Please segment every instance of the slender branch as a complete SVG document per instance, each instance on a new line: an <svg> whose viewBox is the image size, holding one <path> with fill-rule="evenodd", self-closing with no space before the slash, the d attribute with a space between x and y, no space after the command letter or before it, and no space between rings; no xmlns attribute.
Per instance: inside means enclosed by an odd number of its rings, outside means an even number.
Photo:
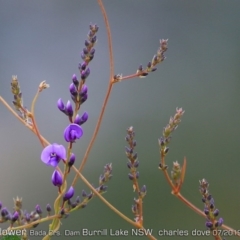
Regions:
<svg viewBox="0 0 240 240"><path fill-rule="evenodd" d="M45 147L44 142L42 139L40 134L36 123L34 111L35 109L35 104L39 94L39 88L32 102L31 109L30 117L32 121L34 128L36 132L36 134L41 143L42 146Z"/></svg>
<svg viewBox="0 0 240 240"><path fill-rule="evenodd" d="M99 197L101 201L102 201L112 210L118 215L126 221L135 227L141 229L145 229L142 226L137 223L133 221L122 213L117 209L102 196L88 181L78 170L74 165L72 167L74 170L85 184L90 188L93 193ZM155 240L153 239L157 239L153 237L154 236L148 235L149 239Z"/></svg>
<svg viewBox="0 0 240 240"><path fill-rule="evenodd" d="M102 14L104 18L105 25L107 30L108 44L109 52L110 68L110 81L112 81L114 74L114 63L113 56L112 43L111 32L109 22L107 16L107 14L105 10L104 6L102 2L102 0L98 0L98 3L102 12Z"/></svg>
<svg viewBox="0 0 240 240"><path fill-rule="evenodd" d="M108 87L107 91L101 110L100 115L97 122L93 135L86 151L82 161L79 168L79 172L82 172L88 158L90 152L94 143L100 128L100 126L102 122L103 116L105 112L106 106L108 102L112 88L113 84L114 72L114 67L113 54L112 45L111 32L110 28L109 23L105 9L101 0L98 0L98 3L101 9L104 19L105 25L106 25L108 40L109 53L110 65L110 73ZM76 174L73 180L72 185L73 187L76 183L78 178L78 175Z"/></svg>

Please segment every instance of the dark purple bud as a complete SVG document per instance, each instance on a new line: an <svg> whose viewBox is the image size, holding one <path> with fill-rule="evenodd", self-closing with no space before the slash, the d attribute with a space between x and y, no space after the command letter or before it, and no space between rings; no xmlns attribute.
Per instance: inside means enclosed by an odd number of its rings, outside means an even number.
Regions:
<svg viewBox="0 0 240 240"><path fill-rule="evenodd" d="M136 147L136 141L134 140L133 142L133 146Z"/></svg>
<svg viewBox="0 0 240 240"><path fill-rule="evenodd" d="M153 60L154 62L158 62L158 56L156 55L154 55Z"/></svg>
<svg viewBox="0 0 240 240"><path fill-rule="evenodd" d="M63 102L61 98L60 98L57 103L58 108L60 111L64 111L65 109L64 103Z"/></svg>
<svg viewBox="0 0 240 240"><path fill-rule="evenodd" d="M68 165L70 168L75 162L75 155L72 153L69 160Z"/></svg>
<svg viewBox="0 0 240 240"><path fill-rule="evenodd" d="M213 223L208 221L208 222L205 223L206 227L211 229L213 227Z"/></svg>
<svg viewBox="0 0 240 240"><path fill-rule="evenodd" d="M72 82L73 82L75 86L78 86L79 82L77 78L76 74L73 74L72 78Z"/></svg>
<svg viewBox="0 0 240 240"><path fill-rule="evenodd" d="M35 209L36 213L40 215L41 213L42 215L42 211L40 206L38 205L36 205Z"/></svg>
<svg viewBox="0 0 240 240"><path fill-rule="evenodd" d="M85 46L88 47L91 43L87 40L85 40Z"/></svg>
<svg viewBox="0 0 240 240"><path fill-rule="evenodd" d="M52 182L54 186L56 186L60 187L62 185L63 181L61 174L57 171L59 170L54 170L53 174L52 175Z"/></svg>
<svg viewBox="0 0 240 240"><path fill-rule="evenodd" d="M202 198L202 202L205 203L206 201L206 199L204 198Z"/></svg>
<svg viewBox="0 0 240 240"><path fill-rule="evenodd" d="M166 145L165 144L165 141L163 137L160 137L159 141L159 145L162 146Z"/></svg>
<svg viewBox="0 0 240 240"><path fill-rule="evenodd" d="M77 196L75 201L76 201L77 204L79 204L81 200L80 201L80 196Z"/></svg>
<svg viewBox="0 0 240 240"><path fill-rule="evenodd" d="M2 203L0 201L0 211L2 207Z"/></svg>
<svg viewBox="0 0 240 240"><path fill-rule="evenodd" d="M150 70L153 72L157 70L158 69L155 67Z"/></svg>
<svg viewBox="0 0 240 240"><path fill-rule="evenodd" d="M164 150L164 154L167 154L169 151L169 147L165 147Z"/></svg>
<svg viewBox="0 0 240 240"><path fill-rule="evenodd" d="M211 194L210 196L209 194L207 197L208 200L211 200L212 198Z"/></svg>
<svg viewBox="0 0 240 240"><path fill-rule="evenodd" d="M87 95L85 94L88 92L88 88L86 84L84 84L81 89L81 96Z"/></svg>
<svg viewBox="0 0 240 240"><path fill-rule="evenodd" d="M132 205L132 211L133 213L137 213L137 208L136 204L134 205Z"/></svg>
<svg viewBox="0 0 240 240"><path fill-rule="evenodd" d="M71 102L70 103L69 99L66 105L66 111L68 115L68 116L72 117L73 115L73 110Z"/></svg>
<svg viewBox="0 0 240 240"><path fill-rule="evenodd" d="M214 209L215 205L214 207L214 204L210 204L210 209Z"/></svg>
<svg viewBox="0 0 240 240"><path fill-rule="evenodd" d="M81 79L84 80L89 76L90 72L90 68L87 68L87 69L81 72Z"/></svg>
<svg viewBox="0 0 240 240"><path fill-rule="evenodd" d="M146 186L147 185L143 185L141 189L141 193L146 193L146 189L147 191Z"/></svg>
<svg viewBox="0 0 240 240"><path fill-rule="evenodd" d="M87 196L87 194L85 190L82 190L82 197L86 198Z"/></svg>
<svg viewBox="0 0 240 240"><path fill-rule="evenodd" d="M106 180L106 179L104 175L100 175L99 180L99 184L101 184L105 182Z"/></svg>
<svg viewBox="0 0 240 240"><path fill-rule="evenodd" d="M69 89L70 93L74 96L76 96L78 92L77 93L76 85L73 83L71 83L69 87Z"/></svg>
<svg viewBox="0 0 240 240"><path fill-rule="evenodd" d="M127 162L127 166L130 170L132 168L132 164L129 160L129 162Z"/></svg>
<svg viewBox="0 0 240 240"><path fill-rule="evenodd" d="M129 172L128 176L130 180L133 180L134 178L132 174L130 173Z"/></svg>
<svg viewBox="0 0 240 240"><path fill-rule="evenodd" d="M126 146L125 145L125 149L126 153L131 154L133 153L133 149Z"/></svg>
<svg viewBox="0 0 240 240"><path fill-rule="evenodd" d="M75 202L70 205L72 208L75 208L78 204Z"/></svg>
<svg viewBox="0 0 240 240"><path fill-rule="evenodd" d="M80 121L81 121L79 114L77 114L75 118L74 123L80 125Z"/></svg>
<svg viewBox="0 0 240 240"><path fill-rule="evenodd" d="M137 168L139 165L139 161L137 159L134 163L134 167Z"/></svg>
<svg viewBox="0 0 240 240"><path fill-rule="evenodd" d="M95 49L93 48L91 49L89 54L93 56L95 52Z"/></svg>
<svg viewBox="0 0 240 240"><path fill-rule="evenodd" d="M63 199L64 202L72 198L74 194L74 188L71 186L68 191L64 194Z"/></svg>
<svg viewBox="0 0 240 240"><path fill-rule="evenodd" d="M107 188L107 186L103 185L100 186L100 191L102 192L106 192Z"/></svg>
<svg viewBox="0 0 240 240"><path fill-rule="evenodd" d="M59 213L60 213L61 217L67 218L69 215L69 214L65 212L64 208L62 208Z"/></svg>
<svg viewBox="0 0 240 240"><path fill-rule="evenodd" d="M90 38L93 37L95 33L94 32L90 30L88 34L89 39Z"/></svg>
<svg viewBox="0 0 240 240"><path fill-rule="evenodd" d="M83 52L85 55L88 54L88 49L87 48L83 48Z"/></svg>
<svg viewBox="0 0 240 240"><path fill-rule="evenodd" d="M89 200L93 197L93 193L89 193L91 194L87 194L89 195L87 196Z"/></svg>
<svg viewBox="0 0 240 240"><path fill-rule="evenodd" d="M147 67L150 68L151 68L151 62L148 62Z"/></svg>
<svg viewBox="0 0 240 240"><path fill-rule="evenodd" d="M90 24L89 27L92 32L96 33L98 31L99 27L95 24Z"/></svg>
<svg viewBox="0 0 240 240"><path fill-rule="evenodd" d="M15 211L11 218L12 222L13 222L17 221L19 217L19 213L16 211Z"/></svg>
<svg viewBox="0 0 240 240"><path fill-rule="evenodd" d="M1 213L1 215L3 218L7 216L9 213L7 209L8 208L3 207L5 208L2 208Z"/></svg>
<svg viewBox="0 0 240 240"><path fill-rule="evenodd" d="M223 222L223 218L219 218L218 222L218 226L222 226Z"/></svg>
<svg viewBox="0 0 240 240"><path fill-rule="evenodd" d="M138 171L136 174L136 178L138 179L140 174Z"/></svg>
<svg viewBox="0 0 240 240"><path fill-rule="evenodd" d="M214 204L214 199L212 197L210 200L210 204Z"/></svg>
<svg viewBox="0 0 240 240"><path fill-rule="evenodd" d="M78 66L79 70L85 70L87 66L87 63L85 62L81 63L79 63L79 68Z"/></svg>
<svg viewBox="0 0 240 240"><path fill-rule="evenodd" d="M49 203L48 205L47 203L46 208L46 210L49 214L52 210L52 209Z"/></svg>
<svg viewBox="0 0 240 240"><path fill-rule="evenodd" d="M85 62L86 56L83 51L81 54L82 61L83 59Z"/></svg>
<svg viewBox="0 0 240 240"><path fill-rule="evenodd" d="M80 125L84 124L88 119L88 115L87 112L84 112L80 120L79 126Z"/></svg>
<svg viewBox="0 0 240 240"><path fill-rule="evenodd" d="M87 100L88 96L88 94L85 94L81 99L81 104L82 104Z"/></svg>
<svg viewBox="0 0 240 240"><path fill-rule="evenodd" d="M142 71L143 70L143 66L141 64L138 69L138 71Z"/></svg>
<svg viewBox="0 0 240 240"><path fill-rule="evenodd" d="M219 214L219 210L217 209L215 209L213 213L216 218Z"/></svg>
<svg viewBox="0 0 240 240"><path fill-rule="evenodd" d="M27 223L29 223L31 219L30 216L30 214L29 213L25 213L25 219Z"/></svg>
<svg viewBox="0 0 240 240"><path fill-rule="evenodd" d="M204 213L207 215L209 215L209 210L208 209L204 209Z"/></svg>
<svg viewBox="0 0 240 240"><path fill-rule="evenodd" d="M96 42L97 38L95 35L93 38L92 36L91 42L94 43Z"/></svg>

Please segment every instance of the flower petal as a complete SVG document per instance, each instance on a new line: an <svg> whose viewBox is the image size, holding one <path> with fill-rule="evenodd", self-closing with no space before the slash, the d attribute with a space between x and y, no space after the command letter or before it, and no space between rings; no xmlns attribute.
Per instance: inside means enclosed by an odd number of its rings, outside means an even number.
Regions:
<svg viewBox="0 0 240 240"><path fill-rule="evenodd" d="M81 127L77 124L73 123L66 127L66 129L64 131L64 137L67 142L74 142L76 138L78 139L83 135L83 131ZM74 131L74 134L71 132Z"/></svg>
<svg viewBox="0 0 240 240"><path fill-rule="evenodd" d="M52 145L48 145L48 146L44 148L41 154L41 158L42 162L48 165L49 165L50 157L50 156L52 152Z"/></svg>

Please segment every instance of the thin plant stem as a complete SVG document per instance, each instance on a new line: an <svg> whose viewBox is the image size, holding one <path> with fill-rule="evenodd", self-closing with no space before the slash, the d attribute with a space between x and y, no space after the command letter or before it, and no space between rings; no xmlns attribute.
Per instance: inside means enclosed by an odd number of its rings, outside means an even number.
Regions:
<svg viewBox="0 0 240 240"><path fill-rule="evenodd" d="M175 196L187 206L193 210L195 212L205 218L206 218L206 214L189 201L182 195L181 194L180 192L176 192L175 186L173 184L167 171L168 170L163 170L164 175L172 190L172 194ZM220 227L222 228L229 231L235 233L233 234L239 237L240 237L240 233L232 228L224 224ZM162 154L161 159L162 166L165 166L165 160L163 155Z"/></svg>
<svg viewBox="0 0 240 240"><path fill-rule="evenodd" d="M140 229L144 229L142 225L137 223L133 221L122 213L111 204L95 189L88 181L78 170L75 166L72 166L77 173L78 175L85 184L91 189L93 193L99 197L101 201L103 201L106 205L107 206L118 215L126 221L135 227ZM148 235L148 238L151 239L157 239L153 237L154 236Z"/></svg>
<svg viewBox="0 0 240 240"><path fill-rule="evenodd" d="M111 32L110 28L109 23L105 9L101 0L98 0L98 3L101 9L104 19L105 25L107 30L108 44L109 51L110 71L109 81L107 91L101 110L95 129L93 135L85 153L85 154L79 168L79 172L82 172L88 158L90 152L97 136L102 122L103 116L105 112L106 107L109 99L113 84L114 70L114 65L113 54L112 45ZM78 175L76 174L73 180L72 185L73 187L76 183L78 178Z"/></svg>
<svg viewBox="0 0 240 240"><path fill-rule="evenodd" d="M35 104L39 94L39 88L32 102L31 109L30 117L32 121L34 128L36 132L36 134L41 143L42 146L45 147L44 142L41 137L36 123L34 112L35 108Z"/></svg>

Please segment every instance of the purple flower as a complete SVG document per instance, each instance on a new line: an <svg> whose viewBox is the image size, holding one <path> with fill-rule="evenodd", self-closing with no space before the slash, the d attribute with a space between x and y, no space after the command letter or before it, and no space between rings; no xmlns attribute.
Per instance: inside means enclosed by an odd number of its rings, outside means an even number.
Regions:
<svg viewBox="0 0 240 240"><path fill-rule="evenodd" d="M81 127L77 124L73 123L74 124L70 124L64 131L64 137L67 142L75 142L75 140L80 138L83 134L83 131Z"/></svg>
<svg viewBox="0 0 240 240"><path fill-rule="evenodd" d="M52 182L54 186L56 186L60 187L62 185L63 181L61 174L60 175L59 171L55 170L54 171L52 175Z"/></svg>
<svg viewBox="0 0 240 240"><path fill-rule="evenodd" d="M62 159L66 159L66 151L64 147L64 146L54 143L54 144L48 146L44 148L41 154L41 158L42 162L46 164L46 165L50 165L54 167L56 167L60 161Z"/></svg>
<svg viewBox="0 0 240 240"><path fill-rule="evenodd" d="M74 194L74 188L71 186L68 191L64 194L63 199L64 202L72 198Z"/></svg>

